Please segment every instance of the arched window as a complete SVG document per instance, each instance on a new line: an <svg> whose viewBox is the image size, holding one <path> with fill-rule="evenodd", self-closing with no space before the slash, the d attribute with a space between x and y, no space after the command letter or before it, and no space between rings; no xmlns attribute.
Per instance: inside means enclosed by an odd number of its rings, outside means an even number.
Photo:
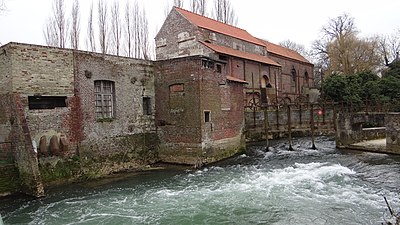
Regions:
<svg viewBox="0 0 400 225"><path fill-rule="evenodd" d="M309 87L309 76L307 71L305 71L304 76L304 85L305 87Z"/></svg>
<svg viewBox="0 0 400 225"><path fill-rule="evenodd" d="M96 114L96 118L113 118L114 116L114 102L115 94L114 83L113 81L101 80L98 80L94 81L95 102Z"/></svg>
<svg viewBox="0 0 400 225"><path fill-rule="evenodd" d="M295 68L294 67L293 65L291 72L292 79L295 83L297 80L297 73Z"/></svg>
<svg viewBox="0 0 400 225"><path fill-rule="evenodd" d="M270 81L267 75L263 75L261 82L261 88L268 88L272 87L270 83Z"/></svg>

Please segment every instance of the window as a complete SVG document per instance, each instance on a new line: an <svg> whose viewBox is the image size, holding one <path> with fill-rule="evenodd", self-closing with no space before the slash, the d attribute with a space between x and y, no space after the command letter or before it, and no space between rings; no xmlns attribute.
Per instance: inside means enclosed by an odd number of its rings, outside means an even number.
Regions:
<svg viewBox="0 0 400 225"><path fill-rule="evenodd" d="M29 108L30 110L35 109L53 109L57 107L67 107L66 101L67 97L65 96L28 96L28 102Z"/></svg>
<svg viewBox="0 0 400 225"><path fill-rule="evenodd" d="M151 99L150 97L143 97L143 115L152 115Z"/></svg>
<svg viewBox="0 0 400 225"><path fill-rule="evenodd" d="M216 69L217 73L222 73L222 65L220 64L216 64Z"/></svg>
<svg viewBox="0 0 400 225"><path fill-rule="evenodd" d="M292 79L295 83L297 79L297 74L295 69L293 65L291 72Z"/></svg>
<svg viewBox="0 0 400 225"><path fill-rule="evenodd" d="M209 60L203 59L202 62L202 67L205 68L213 69L214 67L214 62Z"/></svg>
<svg viewBox="0 0 400 225"><path fill-rule="evenodd" d="M180 83L182 84L176 84L170 85L169 90L170 88L170 92L184 92L184 84Z"/></svg>
<svg viewBox="0 0 400 225"><path fill-rule="evenodd" d="M204 111L204 119L205 123L211 122L210 121L210 111Z"/></svg>
<svg viewBox="0 0 400 225"><path fill-rule="evenodd" d="M309 87L309 76L307 70L304 75L304 86Z"/></svg>
<svg viewBox="0 0 400 225"><path fill-rule="evenodd" d="M96 114L96 118L113 118L114 114L114 82L110 81L103 80L99 80L94 82L95 90L95 102Z"/></svg>

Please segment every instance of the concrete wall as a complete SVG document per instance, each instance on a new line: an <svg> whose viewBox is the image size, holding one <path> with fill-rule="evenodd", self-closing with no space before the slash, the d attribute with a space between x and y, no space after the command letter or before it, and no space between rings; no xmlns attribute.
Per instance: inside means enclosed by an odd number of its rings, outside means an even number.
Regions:
<svg viewBox="0 0 400 225"><path fill-rule="evenodd" d="M388 113L385 115L386 133L386 150L391 153L393 153L400 154L400 113Z"/></svg>
<svg viewBox="0 0 400 225"><path fill-rule="evenodd" d="M355 143L367 140L371 140L375 139L384 138L386 134L384 129L378 130L364 129L367 125L369 128L371 123L375 127L385 127L385 113L364 113L366 112L353 113L339 112L336 120L336 128L337 126L336 135L336 146L339 148L346 148Z"/></svg>

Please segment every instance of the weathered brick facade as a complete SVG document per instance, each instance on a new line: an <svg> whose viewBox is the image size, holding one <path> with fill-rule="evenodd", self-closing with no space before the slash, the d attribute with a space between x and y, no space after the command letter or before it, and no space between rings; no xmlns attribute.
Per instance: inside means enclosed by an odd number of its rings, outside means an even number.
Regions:
<svg viewBox="0 0 400 225"><path fill-rule="evenodd" d="M253 106L260 107L263 103L276 101L284 96L293 99L301 93L305 87L312 86L313 81L312 64L277 52L269 52L266 42L252 36L244 30L209 19L174 7L156 37L156 62L74 50L26 44L10 43L0 48L0 94L15 97L15 102L0 97L0 106L11 104L10 109L18 109L14 114L10 111L0 110L0 146L24 146L13 152L26 154L16 154L16 161L22 159L33 165L36 159L33 150L38 149L39 166L44 182L50 182L54 179L69 179L78 176L95 177L127 169L137 169L159 160L166 162L201 165L223 159L241 151L244 147L244 137L245 109ZM32 167L35 177L41 177L37 167ZM57 168L66 173L54 178ZM18 117L18 125L12 123ZM297 71L294 79L292 71ZM60 159L67 159L59 164ZM21 166L20 171L27 167Z"/></svg>
<svg viewBox="0 0 400 225"><path fill-rule="evenodd" d="M244 147L243 127L244 123L243 100L243 84L227 81L225 73L219 73L215 69L202 67L202 63L205 58L194 56L156 62L156 116L159 133L163 144L159 154L163 161L178 163L182 162L191 164L206 163L216 161L234 154Z"/></svg>
<svg viewBox="0 0 400 225"><path fill-rule="evenodd" d="M5 95L15 96L18 101L10 101L5 98L0 99L0 105L16 110L0 111L0 144L33 153L33 149L37 149L39 158L43 168L51 170L48 156L60 156L65 157L80 156L82 164L86 165L86 170L80 172L75 175L98 176L122 170L140 168L159 160L157 155L159 139L157 135L154 120L155 106L153 62L149 61L105 55L100 54L41 46L15 43L10 43L0 48L3 53L0 57L0 78L3 82L0 91ZM96 82L106 82L112 85L112 97L110 98L112 113L111 118L99 118L96 113ZM22 153L15 156L16 162L29 160ZM52 181L50 175L46 173L45 182ZM11 121L21 121L14 126ZM35 174L39 174L37 162ZM102 109L106 106L103 99L100 104L104 104ZM14 137L25 138L20 140ZM26 146L22 149L17 146Z"/></svg>
<svg viewBox="0 0 400 225"><path fill-rule="evenodd" d="M302 94L306 94L308 89L313 87L314 81L313 65L296 52L274 45L273 52L268 49L272 44L254 37L249 34L244 30L195 14L179 8L173 8L171 12L168 16L156 37L156 56L157 60L161 60L196 55L202 55L217 60L221 58L208 48L201 41L251 54L263 56L271 60L271 63L260 62L255 57L249 58L243 57L233 54L220 54L226 61L224 65L228 75L244 80L248 82L245 89L246 103L247 106L252 106L253 92L259 102L263 101L262 97L266 91L269 103L279 101L278 99L287 98L292 101ZM265 90L266 83L271 85Z"/></svg>

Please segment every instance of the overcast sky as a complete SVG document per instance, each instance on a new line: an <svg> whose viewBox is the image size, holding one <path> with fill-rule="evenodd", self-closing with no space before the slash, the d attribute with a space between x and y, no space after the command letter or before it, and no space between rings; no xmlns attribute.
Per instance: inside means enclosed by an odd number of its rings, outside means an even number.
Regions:
<svg viewBox="0 0 400 225"><path fill-rule="evenodd" d="M254 36L265 39L275 43L288 39L303 45L307 48L311 47L311 43L319 37L321 28L326 25L329 19L347 13L354 18L357 27L363 36L371 36L375 34L390 34L400 28L400 0L363 0L278 0L231 0L238 19L238 27L246 30ZM4 0L8 9L0 14L0 43L5 44L12 41L26 43L44 45L43 27L51 12L52 0ZM138 0L139 4L145 7L149 22L151 37L152 41L156 33L161 26L165 17L165 8L168 1L171 6L173 0ZM93 0L81 0L81 48L85 48L86 22L90 4ZM185 1L185 8L189 7L189 1ZM125 0L120 0L121 6L125 4ZM73 0L64 0L70 5ZM212 0L209 0L208 5L212 6ZM66 10L70 11L70 6Z"/></svg>

